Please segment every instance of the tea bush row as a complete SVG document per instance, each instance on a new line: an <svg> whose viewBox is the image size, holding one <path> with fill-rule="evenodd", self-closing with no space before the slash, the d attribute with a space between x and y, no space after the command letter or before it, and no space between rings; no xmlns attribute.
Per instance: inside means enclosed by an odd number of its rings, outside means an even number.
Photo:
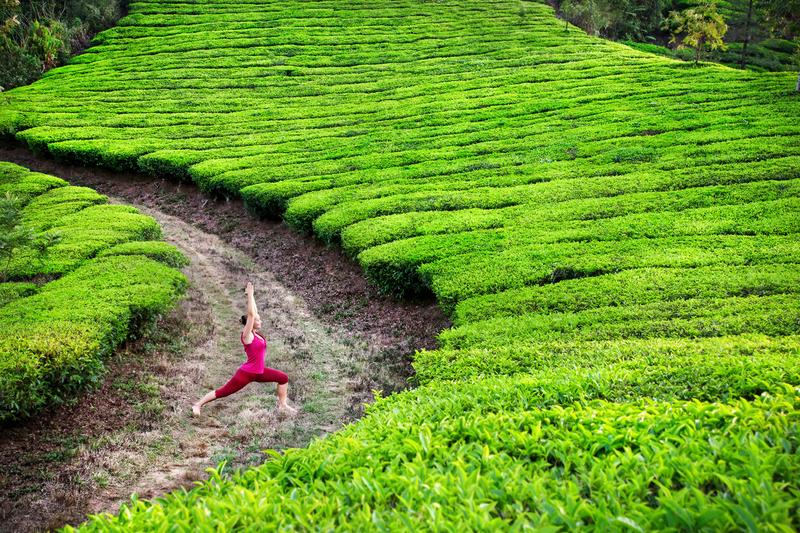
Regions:
<svg viewBox="0 0 800 533"><path fill-rule="evenodd" d="M440 382L376 403L363 420L301 450L289 450L259 467L226 477L215 475L191 491L176 491L152 503L135 499L116 516L96 515L82 530L112 531L170 528L177 530L266 529L450 530L456 523L466 530L546 529L683 530L785 529L795 521L796 502L792 487L800 469L796 459L798 398L796 389L771 383L772 393L754 398L714 402L638 399L619 403L631 385L625 378L641 379L633 372L612 379L608 374L579 378L554 375L459 382Z"/></svg>
<svg viewBox="0 0 800 533"><path fill-rule="evenodd" d="M500 290L508 277L513 276L513 261L503 261L507 256L530 257L531 248L541 251L537 261L530 261L525 271L531 282L545 281L548 273L553 273L551 282L571 276L570 271L580 275L582 263L592 265L593 256L605 254L598 262L608 264L607 271L622 268L631 261L627 253L649 248L657 253L656 246L686 242L712 242L727 238L732 242L749 243L748 254L769 253L764 244L775 241L776 236L786 235L784 253L795 254L798 201L795 197L773 202L757 202L735 206L718 206L675 212L659 212L561 224L557 222L522 228L505 228L467 231L459 233L428 235L402 239L368 249L359 254L358 258L368 277L386 292L400 294L438 287L437 294L449 310L454 303L453 293L466 297L473 295L464 280L467 276L485 276L487 263L500 260L497 278L484 277L487 283L496 282ZM706 263L703 250L695 249L682 256L674 256L670 265L689 267ZM453 256L460 256L464 260L454 269L436 268ZM588 252L588 257L568 253L570 249ZM421 272L427 277L428 285L421 284ZM640 258L641 266L648 266L645 258ZM748 235L765 239L745 239ZM476 261L474 272L469 260ZM547 250L553 250L556 254L548 255ZM567 271L561 275L559 267ZM442 273L441 281L435 276Z"/></svg>
<svg viewBox="0 0 800 533"><path fill-rule="evenodd" d="M771 337L760 334L698 338L631 338L591 341L559 338L551 341L532 343L524 339L512 339L502 346L439 349L418 351L414 364L417 380L423 384L437 381L497 377L505 375L578 375L590 377L602 376L611 381L624 378L631 386L626 392L629 398L641 397L695 399L710 401L741 396L751 398L771 389L778 383L797 383L797 361L800 351L797 335Z"/></svg>
<svg viewBox="0 0 800 533"><path fill-rule="evenodd" d="M88 188L69 186L65 181L3 162L0 166L0 188L17 198L22 207L21 224L38 232L57 232L59 239L45 254L32 249L16 249L8 262L8 278L16 280L0 283L0 423L34 415L43 408L72 400L81 392L100 383L104 368L103 359L131 335L135 335L174 304L186 288L187 279L173 267L184 266L186 259L172 246L162 242L131 242L161 237L160 228L154 220L139 213L132 207L106 205L107 198Z"/></svg>

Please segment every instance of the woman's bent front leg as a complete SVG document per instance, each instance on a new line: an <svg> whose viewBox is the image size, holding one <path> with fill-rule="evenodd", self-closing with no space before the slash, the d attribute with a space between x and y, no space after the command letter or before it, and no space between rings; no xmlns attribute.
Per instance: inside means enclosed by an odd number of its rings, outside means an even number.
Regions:
<svg viewBox="0 0 800 533"><path fill-rule="evenodd" d="M258 376L257 380L261 382L277 382L278 409L292 414L296 413L296 410L288 405L287 397L288 395L288 376L283 372L272 368L266 367L263 373Z"/></svg>
<svg viewBox="0 0 800 533"><path fill-rule="evenodd" d="M294 413L297 411L288 405L287 401L288 387L288 383L279 384L277 386L278 408L282 410L287 411L290 413Z"/></svg>

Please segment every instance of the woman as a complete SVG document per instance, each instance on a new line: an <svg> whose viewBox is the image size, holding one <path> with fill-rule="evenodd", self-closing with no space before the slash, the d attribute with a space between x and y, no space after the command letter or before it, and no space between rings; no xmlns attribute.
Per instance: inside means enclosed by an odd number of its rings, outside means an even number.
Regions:
<svg viewBox="0 0 800 533"><path fill-rule="evenodd" d="M247 297L247 316L242 316L241 320L244 327L241 338L247 358L229 381L220 388L209 392L192 407L193 413L199 416L203 405L213 400L227 396L240 390L251 382L277 382L278 409L291 414L297 411L287 404L288 376L281 371L265 367L264 360L266 349L266 339L258 333L262 323L257 311L256 303L253 295L254 289L252 283L248 282L245 290Z"/></svg>

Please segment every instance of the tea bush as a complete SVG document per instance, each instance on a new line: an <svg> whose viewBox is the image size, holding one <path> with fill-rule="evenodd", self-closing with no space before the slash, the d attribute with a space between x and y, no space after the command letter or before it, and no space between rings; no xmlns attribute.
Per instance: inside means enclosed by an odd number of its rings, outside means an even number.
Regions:
<svg viewBox="0 0 800 533"><path fill-rule="evenodd" d="M440 382L377 402L363 420L301 450L289 450L258 467L226 477L215 475L192 491L177 491L150 503L135 499L116 516L98 514L81 529L88 531L139 530L161 527L177 530L262 529L449 530L456 524L465 530L530 529L560 530L583 529L624 530L735 530L762 527L777 530L795 521L796 501L793 490L800 468L797 458L798 390L773 385L773 394L721 402L638 399L626 402L610 401L629 385L622 379L611 385L607 379L579 379L549 376L496 379L457 383Z"/></svg>
<svg viewBox="0 0 800 533"><path fill-rule="evenodd" d="M188 265L188 260L182 253L173 246L162 241L132 241L116 245L110 248L105 249L98 254L99 257L110 256L139 255L145 256L164 264L176 268L182 268Z"/></svg>
<svg viewBox="0 0 800 533"><path fill-rule="evenodd" d="M15 299L35 293L37 290L37 285L33 283L19 282L8 282L4 283L0 283L0 307Z"/></svg>
<svg viewBox="0 0 800 533"><path fill-rule="evenodd" d="M22 224L39 231L58 232L60 239L43 258L31 249L15 250L9 262L11 276L19 281L0 283L0 422L31 416L44 407L69 401L82 391L99 383L103 373L103 359L117 346L173 305L186 288L187 279L172 267L185 265L185 259L174 247L161 242L129 242L136 239L151 239L160 236L159 224L130 207L105 205L106 198L87 188L70 186L62 180L31 172L11 164L1 164L0 185L9 193L18 193L22 208Z"/></svg>

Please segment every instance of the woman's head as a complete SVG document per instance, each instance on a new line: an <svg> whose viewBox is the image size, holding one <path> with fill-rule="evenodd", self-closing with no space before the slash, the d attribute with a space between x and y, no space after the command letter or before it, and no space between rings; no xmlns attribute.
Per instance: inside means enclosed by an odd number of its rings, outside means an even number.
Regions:
<svg viewBox="0 0 800 533"><path fill-rule="evenodd" d="M262 327L262 322L259 315L256 315L254 320L253 327L254 330L258 330ZM242 315L240 319L240 321L242 325L246 325L247 319L246 315Z"/></svg>

